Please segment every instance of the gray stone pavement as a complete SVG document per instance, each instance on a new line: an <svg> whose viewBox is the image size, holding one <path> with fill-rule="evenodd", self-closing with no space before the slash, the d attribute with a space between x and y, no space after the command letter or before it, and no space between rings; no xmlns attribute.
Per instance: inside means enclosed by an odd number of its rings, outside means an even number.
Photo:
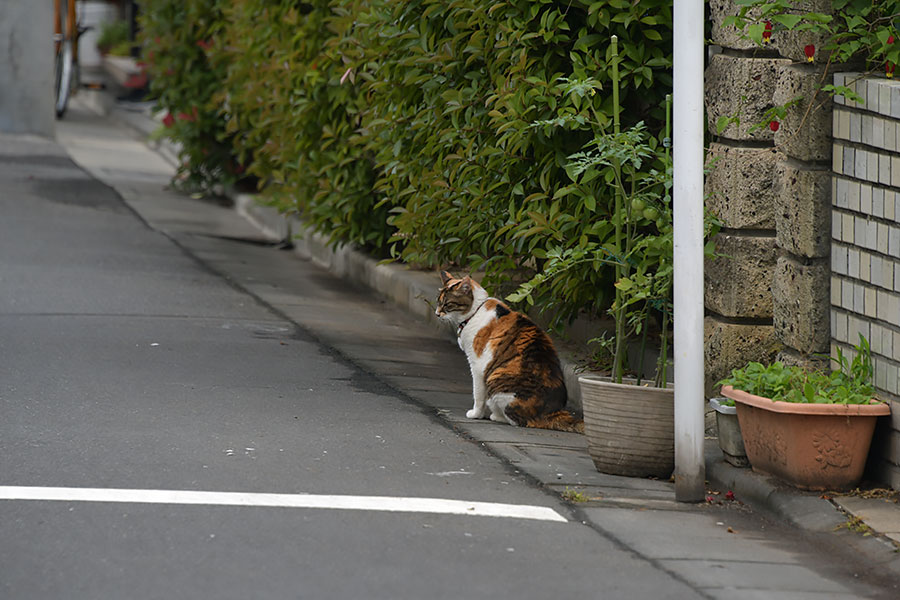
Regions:
<svg viewBox="0 0 900 600"><path fill-rule="evenodd" d="M884 534L894 533L900 510L895 503L853 496L839 499L853 514L844 514L830 500L788 489L765 477L724 464L713 444L708 445L707 473L714 502L702 505L677 504L671 482L598 474L589 459L583 435L517 428L464 418L470 394L468 368L449 331L437 330L421 297L433 297L438 282L434 274L409 272L397 266L380 265L347 249L335 252L326 248L316 236L306 234L294 253L275 249L285 226L245 198L238 202L239 211L189 199L162 188L173 167L142 142L142 137L124 123L141 118L116 108L112 119L88 115L59 124L59 141L77 163L118 191L132 209L214 272L249 293L339 353L442 419L446 425L480 443L485 449L550 490L566 495L580 493L573 507L587 525L679 575L710 598L807 598L896 597L900 590L900 557ZM866 536L844 525L855 515L869 520L875 535ZM821 549L820 557L805 555L803 543ZM646 535L648 522L666 533L656 537ZM735 493L736 501L722 500L729 489ZM867 587L853 588L853 581L866 581ZM370 300L365 310L360 308L359 298ZM799 529L783 527L784 519Z"/></svg>

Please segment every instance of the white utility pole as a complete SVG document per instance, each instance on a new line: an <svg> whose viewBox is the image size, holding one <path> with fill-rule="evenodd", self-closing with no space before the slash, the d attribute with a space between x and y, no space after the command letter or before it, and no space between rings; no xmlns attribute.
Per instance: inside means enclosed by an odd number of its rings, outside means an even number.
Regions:
<svg viewBox="0 0 900 600"><path fill-rule="evenodd" d="M705 498L704 429L704 338L703 237L704 197L703 193L704 89L704 0L674 0L673 166L674 170L674 345L675 395L675 499L684 502L699 502Z"/></svg>

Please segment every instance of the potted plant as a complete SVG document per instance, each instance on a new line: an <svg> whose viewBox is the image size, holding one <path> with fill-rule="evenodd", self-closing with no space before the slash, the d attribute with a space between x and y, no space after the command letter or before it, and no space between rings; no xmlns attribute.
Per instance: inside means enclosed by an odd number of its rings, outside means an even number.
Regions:
<svg viewBox="0 0 900 600"><path fill-rule="evenodd" d="M101 25L99 34L96 41L96 45L99 52L103 55L109 54L115 56L130 56L131 52L132 44L130 40L130 32L129 25L126 21L116 20L114 21L106 22Z"/></svg>
<svg viewBox="0 0 900 600"><path fill-rule="evenodd" d="M642 123L627 130L597 137L593 149L576 156L574 176L586 168L601 166L613 169L616 194L615 214L616 234L612 250L601 248L593 260L605 260L609 254L615 268L615 295L610 311L615 327L610 375L584 375L579 378L589 452L596 468L602 472L619 475L669 477L674 467L674 390L668 384L668 350L672 309L671 302L672 283L671 162L668 149L662 154L662 169L653 169L642 177L638 176L642 163L660 156L650 145ZM629 340L640 339L639 356L643 359L651 327L656 329L656 347L659 353L652 385L642 383L643 365L639 365L635 378L625 378Z"/></svg>
<svg viewBox="0 0 900 600"><path fill-rule="evenodd" d="M507 297L512 301L531 300L537 287L556 285L569 270L588 264L596 270L614 270L615 296L609 311L614 325L614 336L610 341L612 359L608 377L588 375L579 378L589 452L598 470L617 475L669 477L674 467L674 394L667 382L672 282L671 158L668 144L651 137L642 121L622 131L619 120L617 41L613 35L611 52L613 116L612 131L608 133L606 120L586 110L578 117L594 119L598 132L581 152L571 155L565 168L574 188L587 187L590 181L602 181L605 188L613 190L614 202L610 202L608 221L602 222L597 209L597 230L605 226L609 238L548 251L540 272ZM653 385L641 385L642 364L635 379L626 379L628 342L640 339L642 359L651 329L655 331L659 356ZM592 97L596 82L565 80L565 94ZM671 95L666 101L666 141L669 136ZM562 118L551 122L541 122L534 125L548 127L565 122ZM603 290L598 290L596 308L600 308Z"/></svg>
<svg viewBox="0 0 900 600"><path fill-rule="evenodd" d="M874 397L873 372L869 346L862 335L852 362L838 349L836 360L840 368L829 373L816 371L810 372L778 362L766 366L754 362L733 371L731 377L721 381L723 395L734 400L748 458L754 471L774 475L797 487L814 490L842 490L854 487L862 477L877 417L890 414L890 406Z"/></svg>
<svg viewBox="0 0 900 600"><path fill-rule="evenodd" d="M747 457L734 401L729 398L722 397L720 398L711 398L708 402L716 413L716 420L718 436L718 443L726 462L736 467L745 468L751 466Z"/></svg>

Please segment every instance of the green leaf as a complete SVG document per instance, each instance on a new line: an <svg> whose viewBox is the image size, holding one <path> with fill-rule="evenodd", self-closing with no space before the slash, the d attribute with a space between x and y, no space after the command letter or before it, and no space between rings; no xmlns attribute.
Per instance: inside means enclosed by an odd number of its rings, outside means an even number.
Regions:
<svg viewBox="0 0 900 600"><path fill-rule="evenodd" d="M765 27L765 23L755 23L748 26L747 29L747 36L758 45L763 45L762 37Z"/></svg>
<svg viewBox="0 0 900 600"><path fill-rule="evenodd" d="M722 134L728 126L735 122L734 117L727 115L721 115L716 121L716 126L717 134Z"/></svg>
<svg viewBox="0 0 900 600"><path fill-rule="evenodd" d="M792 14L777 14L771 16L771 20L782 25L789 30L793 29L803 20L803 16Z"/></svg>

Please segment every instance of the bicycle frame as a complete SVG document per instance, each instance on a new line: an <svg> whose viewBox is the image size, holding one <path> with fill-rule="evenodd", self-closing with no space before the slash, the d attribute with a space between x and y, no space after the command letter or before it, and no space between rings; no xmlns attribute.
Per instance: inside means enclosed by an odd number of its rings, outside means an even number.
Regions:
<svg viewBox="0 0 900 600"><path fill-rule="evenodd" d="M54 0L54 38L57 51L59 45L63 39L75 39L76 35L76 9L75 0L66 1L66 15L62 14L61 8L63 0ZM77 47L76 45L75 57L77 58Z"/></svg>

